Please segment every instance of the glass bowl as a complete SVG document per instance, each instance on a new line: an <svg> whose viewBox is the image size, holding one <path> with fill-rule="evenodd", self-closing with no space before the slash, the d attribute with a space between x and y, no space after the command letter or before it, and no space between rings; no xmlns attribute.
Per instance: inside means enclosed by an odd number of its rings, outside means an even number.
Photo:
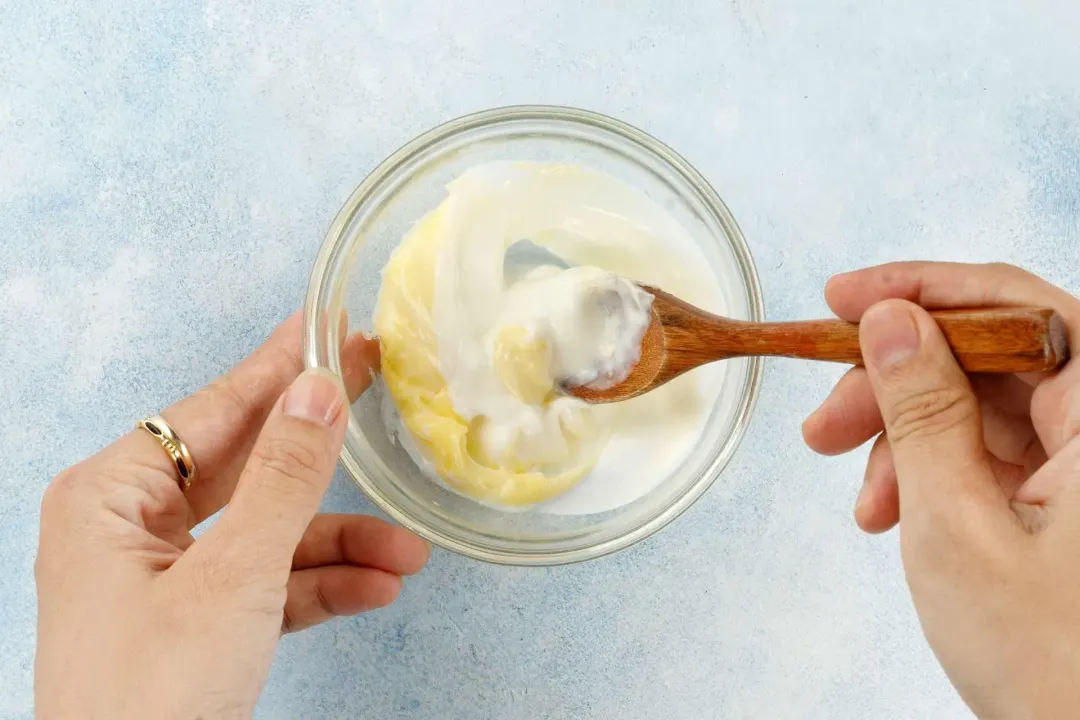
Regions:
<svg viewBox="0 0 1080 720"><path fill-rule="evenodd" d="M723 292L728 317L757 321L763 318L762 300L755 267L741 232L720 197L688 162L662 143L630 125L596 113L562 107L522 106L492 109L450 121L414 139L379 165L350 196L328 231L314 267L305 304L304 356L307 367L324 367L340 375L340 323L344 309L354 328L370 330L383 266L410 226L445 198L445 184L472 165L495 160L557 161L577 164L612 175L649 196L682 224L699 246ZM512 512L485 506L453 492L425 476L387 431L383 389L377 382L353 404L341 460L346 471L379 508L397 522L436 545L482 561L518 565L554 565L591 559L625 548L653 534L681 514L711 486L731 458L745 432L758 392L761 376L760 359L729 360L720 394L712 405L701 437L676 471L644 496L615 510L589 515L555 515L536 511Z"/></svg>

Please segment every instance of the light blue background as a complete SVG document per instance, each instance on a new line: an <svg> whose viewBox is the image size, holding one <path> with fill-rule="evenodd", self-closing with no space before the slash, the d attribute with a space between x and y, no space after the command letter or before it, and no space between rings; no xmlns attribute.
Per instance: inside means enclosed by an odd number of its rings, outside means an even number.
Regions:
<svg viewBox="0 0 1080 720"><path fill-rule="evenodd" d="M770 318L823 316L822 284L835 271L902 257L1012 261L1080 291L1080 5L1070 0L888 0L751 0L543 2L279 2L40 2L0 0L0 561L0 718L30 718L35 615L32 570L40 495L50 476L125 432L134 420L197 388L243 356L302 300L309 268L328 222L351 190L382 158L413 135L462 113L510 103L557 103L594 109L634 123L678 149L712 181L740 221L759 266ZM258 713L259 718L742 718L968 718L922 638L902 579L895 535L864 538L849 519L863 458L815 458L800 442L799 424L840 373L836 367L771 361L757 414L738 457L708 496L658 537L611 558L576 567L537 571L488 567L440 552L392 608L284 639ZM369 510L358 491L339 476L326 502L333 509Z"/></svg>

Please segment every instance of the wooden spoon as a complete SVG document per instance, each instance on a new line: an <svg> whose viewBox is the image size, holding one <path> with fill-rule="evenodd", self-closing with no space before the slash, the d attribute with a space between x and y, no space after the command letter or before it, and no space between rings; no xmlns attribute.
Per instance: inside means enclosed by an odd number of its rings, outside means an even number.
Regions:
<svg viewBox="0 0 1080 720"><path fill-rule="evenodd" d="M858 325L839 320L774 323L753 323L715 316L660 290L643 286L653 296L652 319L642 341L641 358L624 381L602 390L583 386L567 388L567 392L588 402L597 404L627 400L649 391L698 366L724 359L748 356L777 356L862 365ZM968 372L1005 373L1049 371L1063 366L1070 357L1064 320L1053 310L1037 308L989 308L932 312L962 368Z"/></svg>

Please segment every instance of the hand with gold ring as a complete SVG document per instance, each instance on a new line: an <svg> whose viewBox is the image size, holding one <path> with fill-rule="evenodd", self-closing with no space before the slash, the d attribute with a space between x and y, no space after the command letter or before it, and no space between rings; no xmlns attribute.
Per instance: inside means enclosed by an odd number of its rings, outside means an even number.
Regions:
<svg viewBox="0 0 1080 720"><path fill-rule="evenodd" d="M373 517L315 514L334 471L348 420L348 402L366 389L378 360L378 344L357 334L343 342L343 382L319 371L301 372L301 322L298 314L278 328L266 344L221 379L163 412L151 430L143 425L91 458L62 473L49 485L42 504L40 544L36 567L39 607L35 686L37 718L140 718L250 717L282 633L303 629L338 615L353 614L390 604L401 590L401 576L419 572L429 557L428 545L411 534ZM228 504L216 522L195 541L190 530Z"/></svg>

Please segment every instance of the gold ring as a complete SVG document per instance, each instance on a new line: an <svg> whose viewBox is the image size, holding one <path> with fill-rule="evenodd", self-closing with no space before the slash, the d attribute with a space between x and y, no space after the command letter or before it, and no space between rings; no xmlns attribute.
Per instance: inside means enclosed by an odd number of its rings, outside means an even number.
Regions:
<svg viewBox="0 0 1080 720"><path fill-rule="evenodd" d="M157 438L177 469L180 479L179 483L183 491L188 490L197 478L197 470L193 459L188 449L168 423L161 416L157 415L140 421L136 426L145 430Z"/></svg>

